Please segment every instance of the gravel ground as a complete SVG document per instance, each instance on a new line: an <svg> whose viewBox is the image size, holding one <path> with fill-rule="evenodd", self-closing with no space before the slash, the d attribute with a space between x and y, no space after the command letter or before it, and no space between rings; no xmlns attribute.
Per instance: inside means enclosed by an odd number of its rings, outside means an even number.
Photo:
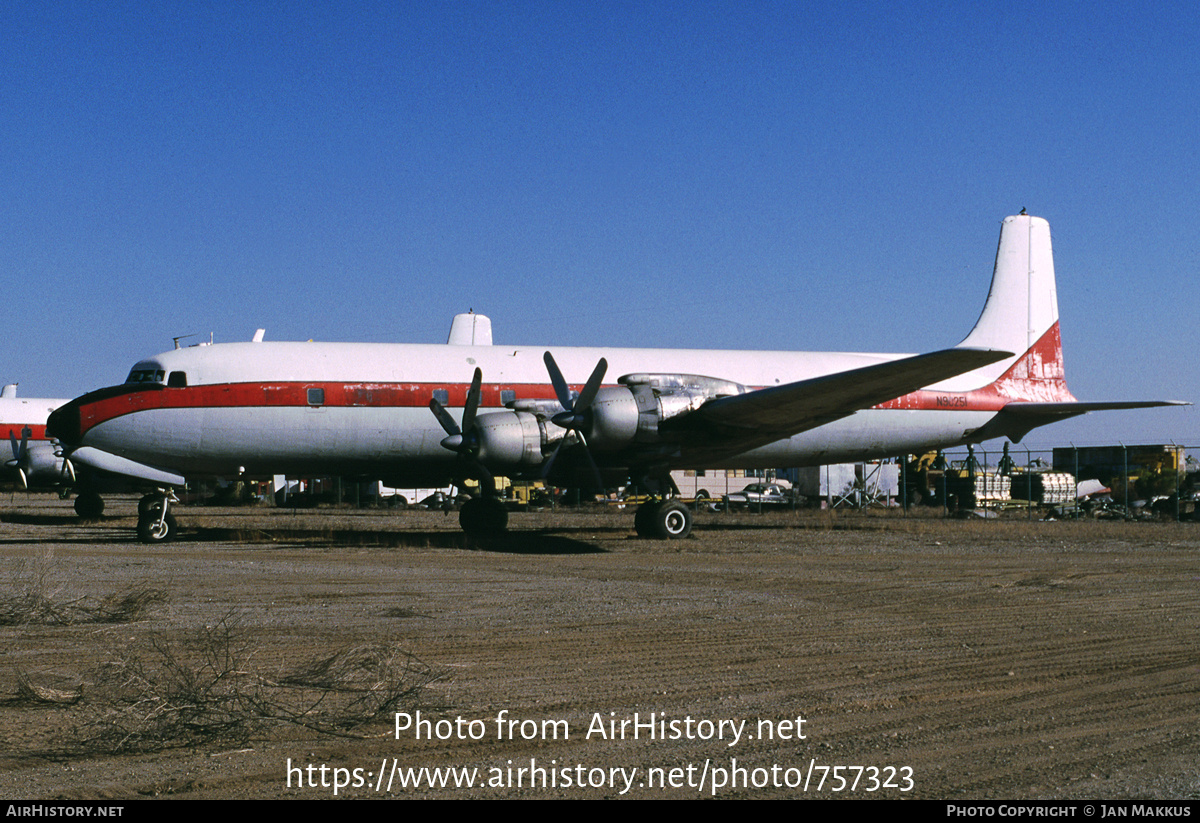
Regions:
<svg viewBox="0 0 1200 823"><path fill-rule="evenodd" d="M9 613L0 660L0 796L31 799L210 798L334 798L372 797L632 797L1200 798L1200 553L1200 526L1168 523L1042 523L1021 518L970 522L881 514L701 515L692 538L674 543L638 540L628 512L514 514L510 539L482 546L461 536L454 516L423 512L180 508L181 540L156 547L133 542L135 498L111 500L105 520L83 524L56 498L17 495L0 518L0 612ZM334 729L334 721L379 693L291 686L286 678L321 661L345 663L368 649L377 663L337 684L425 686L360 726ZM188 671L230 729L202 725L165 684ZM410 769L475 769L471 786L400 785ZM94 623L107 596L153 592L145 613ZM62 624L20 616L33 593L54 605ZM168 736L159 722L183 717Z"/></svg>

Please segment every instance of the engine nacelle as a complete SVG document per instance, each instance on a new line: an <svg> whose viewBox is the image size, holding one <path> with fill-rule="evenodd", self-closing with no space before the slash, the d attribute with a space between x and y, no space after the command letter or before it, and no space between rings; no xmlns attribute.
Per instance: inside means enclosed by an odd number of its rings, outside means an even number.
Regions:
<svg viewBox="0 0 1200 823"><path fill-rule="evenodd" d="M597 451L612 451L642 444L655 444L659 442L659 425L664 421L693 411L714 398L745 393L747 387L725 380L697 375L677 374L633 374L620 377L621 386L602 389L598 392L590 410L591 419L584 431L590 447Z"/></svg>
<svg viewBox="0 0 1200 823"><path fill-rule="evenodd" d="M593 453L616 452L660 443L659 427L662 422L695 410L712 399L747 392L745 386L716 378L681 374L635 374L621 377L618 386L599 389L587 410L586 422L580 429ZM474 436L477 440L477 458L487 466L502 469L528 469L541 466L567 433L563 423L554 424L552 412L562 406L542 400L517 400L510 410L480 414L474 419Z"/></svg>
<svg viewBox="0 0 1200 823"><path fill-rule="evenodd" d="M600 451L618 450L634 443L638 436L640 421L640 411L638 402L632 390L627 387L622 386L599 389L590 409L590 420L585 432L589 446Z"/></svg>
<svg viewBox="0 0 1200 823"><path fill-rule="evenodd" d="M30 484L48 485L61 482L63 474L63 458L55 454L53 446L47 442L40 444L30 444L28 452L27 465L22 467L26 473Z"/></svg>
<svg viewBox="0 0 1200 823"><path fill-rule="evenodd" d="M23 456L7 461L4 465L19 481L24 488L53 486L62 482L64 461L62 457L55 454L55 447L48 442L38 441L24 444Z"/></svg>
<svg viewBox="0 0 1200 823"><path fill-rule="evenodd" d="M504 411L481 414L475 419L475 430L479 445L478 458L489 466L537 467L543 463L543 446L550 442L545 421L534 413L519 411ZM560 429L555 441L563 436Z"/></svg>

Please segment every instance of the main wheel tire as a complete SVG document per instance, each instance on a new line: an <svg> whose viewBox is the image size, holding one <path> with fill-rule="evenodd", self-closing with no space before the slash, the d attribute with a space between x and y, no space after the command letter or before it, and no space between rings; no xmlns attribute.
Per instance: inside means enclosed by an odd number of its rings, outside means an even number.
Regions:
<svg viewBox="0 0 1200 823"><path fill-rule="evenodd" d="M140 515L138 520L137 531L139 542L150 544L166 542L175 538L179 529L174 516L169 511L164 518L160 516L161 508L156 508L144 515Z"/></svg>
<svg viewBox="0 0 1200 823"><path fill-rule="evenodd" d="M474 537L488 538L499 536L505 533L507 527L508 513L501 502L494 498L478 497L467 500L460 509L460 525L467 534Z"/></svg>
<svg viewBox="0 0 1200 823"><path fill-rule="evenodd" d="M643 538L652 539L657 537L653 524L654 520L657 516L658 509L663 505L660 501L646 501L639 506L635 514L634 524L636 533Z"/></svg>
<svg viewBox="0 0 1200 823"><path fill-rule="evenodd" d="M98 493L92 492L83 492L78 495L73 505L76 513L80 518L87 520L97 519L101 517L105 506L103 499Z"/></svg>
<svg viewBox="0 0 1200 823"><path fill-rule="evenodd" d="M690 534L693 522L691 509L681 503L672 501L664 504L659 507L652 522L654 535L660 539L684 539Z"/></svg>

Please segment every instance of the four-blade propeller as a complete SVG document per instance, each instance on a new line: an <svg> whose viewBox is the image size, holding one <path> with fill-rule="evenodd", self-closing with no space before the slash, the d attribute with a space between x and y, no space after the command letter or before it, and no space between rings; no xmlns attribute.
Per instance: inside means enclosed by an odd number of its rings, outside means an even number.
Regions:
<svg viewBox="0 0 1200 823"><path fill-rule="evenodd" d="M564 411L551 417L553 423L568 430L553 453L543 466L542 477L549 478L556 460L564 447L576 443L580 445L589 465L597 491L604 488L603 480L598 467L588 448L584 431L590 424L592 417L592 406L606 372L608 364L605 358L601 358L579 394L573 398L562 373L549 350L544 355L544 361L558 400Z"/></svg>
<svg viewBox="0 0 1200 823"><path fill-rule="evenodd" d="M603 489L603 480L598 467L587 446L585 433L590 427L593 412L592 407L608 367L607 361L602 357L579 393L573 394L549 351L543 356L557 399L563 410L551 417L553 423L567 430L556 448L542 467L542 478L550 478L557 458L564 448L579 446L586 458L596 489ZM466 399L460 425L436 397L430 400L429 406L447 435L441 442L442 446L458 455L463 465L461 475L474 478L494 489L494 478L484 463L481 453L481 437L476 421L482 393L482 371L476 367Z"/></svg>
<svg viewBox="0 0 1200 823"><path fill-rule="evenodd" d="M485 486L494 489L493 477L479 457L480 442L475 422L482 391L482 370L476 367L464 407L461 427L436 398L431 398L429 406L448 436L440 442L443 447L458 454L466 467L465 475L474 477L480 481L481 491Z"/></svg>

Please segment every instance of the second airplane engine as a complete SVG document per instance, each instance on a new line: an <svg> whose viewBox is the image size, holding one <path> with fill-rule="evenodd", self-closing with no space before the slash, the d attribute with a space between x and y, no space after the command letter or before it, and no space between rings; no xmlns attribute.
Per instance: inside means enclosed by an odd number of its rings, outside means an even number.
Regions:
<svg viewBox="0 0 1200 823"><path fill-rule="evenodd" d="M746 392L745 387L728 381L693 375L659 375L638 374L621 377L620 386L600 388L586 412L586 419L579 429L593 453L610 453L644 445L654 445L660 442L659 426L661 422L695 410L713 398ZM517 401L515 409L481 414L473 421L478 458L489 466L536 467L556 448L567 432L563 424L553 422L552 409L545 406L544 401Z"/></svg>
<svg viewBox="0 0 1200 823"><path fill-rule="evenodd" d="M590 409L590 420L583 430L590 448L599 451L605 451L621 449L635 442L638 436L640 424L640 414L638 402L629 388L623 386L599 389Z"/></svg>
<svg viewBox="0 0 1200 823"><path fill-rule="evenodd" d="M545 419L533 413L521 411L504 411L481 414L475 419L475 428L479 446L478 458L490 465L523 466L539 466L543 461L543 446L562 438L563 431L558 430L552 441ZM549 429L558 428L550 424Z"/></svg>

